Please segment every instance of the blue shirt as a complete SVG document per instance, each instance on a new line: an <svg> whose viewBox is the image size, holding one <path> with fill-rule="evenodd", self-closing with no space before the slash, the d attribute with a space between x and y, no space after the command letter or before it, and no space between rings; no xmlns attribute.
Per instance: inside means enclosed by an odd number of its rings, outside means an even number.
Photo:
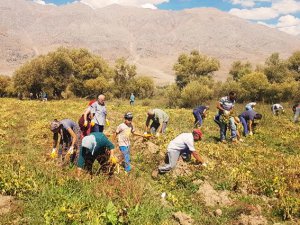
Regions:
<svg viewBox="0 0 300 225"><path fill-rule="evenodd" d="M132 94L130 97L130 101L134 101L135 100L135 96Z"/></svg>
<svg viewBox="0 0 300 225"><path fill-rule="evenodd" d="M252 120L253 121L255 116L257 113L253 110L249 110L245 111L240 115L247 120Z"/></svg>
<svg viewBox="0 0 300 225"><path fill-rule="evenodd" d="M193 109L193 113L198 114L198 113L202 115L203 113L207 108L206 106L198 106L197 108Z"/></svg>

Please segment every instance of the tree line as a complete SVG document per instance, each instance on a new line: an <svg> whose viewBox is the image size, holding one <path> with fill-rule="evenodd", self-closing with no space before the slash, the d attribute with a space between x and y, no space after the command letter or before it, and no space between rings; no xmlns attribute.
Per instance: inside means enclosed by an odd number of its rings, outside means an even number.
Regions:
<svg viewBox="0 0 300 225"><path fill-rule="evenodd" d="M137 76L136 66L128 64L124 58L117 59L112 67L100 56L95 55L84 49L69 49L61 47L54 51L31 60L15 71L13 77L0 76L0 96L16 96L18 92L27 95L31 93L35 96L42 91L47 93L50 98L58 98L74 96L79 97L93 97L99 93L104 93L111 97L122 98L128 98L131 92L140 98L149 98L154 95L155 89L153 79L149 77ZM221 95L226 95L230 90L238 93L239 101L263 101L269 103L296 100L300 101L300 51L295 52L287 59L281 59L279 53L274 53L266 59L264 65L253 65L249 62L234 61L232 65L226 82L218 82L213 79L214 72L219 71L220 63L217 59L203 55L197 51L192 51L188 54L181 54L178 58L173 67L175 74L175 83L164 88L163 92L168 101L169 107L193 107L199 104L204 103Z"/></svg>
<svg viewBox="0 0 300 225"><path fill-rule="evenodd" d="M141 98L154 96L154 83L152 79L148 77L142 76L137 77L136 66L127 64L124 58L117 59L112 68L102 57L95 55L84 49L69 49L61 47L55 51L51 52L46 55L42 55L26 63L14 72L13 77L0 76L0 96L13 96L21 93L27 97L31 92L33 96L37 96L41 92L46 92L49 98L59 98L72 96L81 97L94 97L100 93L106 93L114 97L123 98L127 97L132 93Z"/></svg>
<svg viewBox="0 0 300 225"><path fill-rule="evenodd" d="M224 83L214 81L213 76L214 72L219 71L220 65L218 60L201 54L197 51L193 51L189 54L181 54L173 67L176 75L176 84L167 87L166 95L168 99L168 103L170 107L194 107L200 103L204 103L219 96L226 95L231 91L235 91L238 95L239 101L262 101L268 103L272 103L286 101L300 101L300 51L295 52L286 60L280 58L279 53L274 53L266 59L264 65L256 65L255 67L249 62L236 61L232 63L228 78Z"/></svg>

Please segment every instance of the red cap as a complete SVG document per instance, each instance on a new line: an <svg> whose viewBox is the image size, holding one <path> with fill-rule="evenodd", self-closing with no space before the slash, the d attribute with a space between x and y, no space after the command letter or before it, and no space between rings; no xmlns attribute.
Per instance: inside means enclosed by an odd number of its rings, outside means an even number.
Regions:
<svg viewBox="0 0 300 225"><path fill-rule="evenodd" d="M202 138L203 134L200 129L195 129L194 128L193 133L196 134L201 138Z"/></svg>

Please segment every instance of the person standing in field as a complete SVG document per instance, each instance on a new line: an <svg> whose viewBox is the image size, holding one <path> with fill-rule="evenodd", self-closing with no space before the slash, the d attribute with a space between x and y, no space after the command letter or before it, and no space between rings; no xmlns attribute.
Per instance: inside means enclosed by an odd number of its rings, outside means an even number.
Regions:
<svg viewBox="0 0 300 225"><path fill-rule="evenodd" d="M248 103L245 107L246 110L254 110L255 105L256 107L256 102L252 102Z"/></svg>
<svg viewBox="0 0 300 225"><path fill-rule="evenodd" d="M207 115L207 111L209 108L209 106L199 106L194 109L193 110L193 115L195 119L194 126L195 128L200 127L202 126L203 120L206 116Z"/></svg>
<svg viewBox="0 0 300 225"><path fill-rule="evenodd" d="M106 121L107 112L105 104L105 97L102 93L100 96L99 94L97 101L95 102L91 105L88 108L84 113L84 126L87 126L88 124L88 114L90 114L91 118L91 125L94 125L91 129L92 132L103 132Z"/></svg>
<svg viewBox="0 0 300 225"><path fill-rule="evenodd" d="M135 97L133 93L131 93L130 98L130 105L134 105L135 99Z"/></svg>
<svg viewBox="0 0 300 225"><path fill-rule="evenodd" d="M124 168L126 172L129 172L131 170L130 159L130 138L131 134L133 134L139 136L143 136L143 135L135 133L135 131L134 126L132 122L133 116L131 112L129 112L124 115L124 117L125 121L117 127L116 131L116 135L118 138L118 142L119 148L123 155L124 163Z"/></svg>
<svg viewBox="0 0 300 225"><path fill-rule="evenodd" d="M274 115L278 116L280 112L283 113L285 112L283 106L277 103L278 104L273 104L271 107L271 108L273 115Z"/></svg>
<svg viewBox="0 0 300 225"><path fill-rule="evenodd" d="M218 114L215 116L214 121L219 125L220 129L220 141L224 143L226 142L226 134L229 121L230 118L235 104L236 98L236 93L232 91L231 91L228 96L222 97L217 104Z"/></svg>
<svg viewBox="0 0 300 225"><path fill-rule="evenodd" d="M70 156L70 162L73 163L75 159L76 155L76 152L79 148L81 144L81 132L79 126L73 121L69 119L64 119L60 121L59 122L56 118L55 120L51 122L50 129L53 133L53 147L51 155L54 158L58 155L57 146L59 143L59 148L61 147L63 151L67 150L67 156ZM60 136L60 142L59 139L59 134Z"/></svg>
<svg viewBox="0 0 300 225"><path fill-rule="evenodd" d="M294 120L293 118L294 123L296 123L300 121L298 120L300 115L300 103L298 103L294 105L292 109L293 109L294 115Z"/></svg>
<svg viewBox="0 0 300 225"><path fill-rule="evenodd" d="M152 134L156 134L157 138L161 134L165 133L169 119L169 117L167 113L160 109L152 109L147 112L146 129L146 131L151 133ZM151 119L152 121L151 126L150 123Z"/></svg>

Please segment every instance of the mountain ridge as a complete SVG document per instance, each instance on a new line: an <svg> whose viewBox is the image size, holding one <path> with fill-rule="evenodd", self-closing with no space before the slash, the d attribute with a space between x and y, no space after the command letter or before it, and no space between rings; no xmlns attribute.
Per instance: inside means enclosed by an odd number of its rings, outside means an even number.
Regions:
<svg viewBox="0 0 300 225"><path fill-rule="evenodd" d="M23 63L40 54L44 54L61 46L86 48L112 62L119 57L126 57L128 61L137 65L139 73L154 77L157 83L169 83L174 81L172 67L180 53L187 53L195 49L206 55L219 59L221 63L221 69L216 74L216 79L225 80L231 63L236 60L249 61L256 64L261 63L273 52L279 52L282 57L287 57L300 46L300 39L271 28L244 20L214 8L206 8L188 9L180 11L162 10L155 10L115 5L108 6L104 8L93 9L86 5L78 2L62 6L40 5L24 0L18 0L8 3L4 0L0 0L0 51L0 73L10 74Z"/></svg>

